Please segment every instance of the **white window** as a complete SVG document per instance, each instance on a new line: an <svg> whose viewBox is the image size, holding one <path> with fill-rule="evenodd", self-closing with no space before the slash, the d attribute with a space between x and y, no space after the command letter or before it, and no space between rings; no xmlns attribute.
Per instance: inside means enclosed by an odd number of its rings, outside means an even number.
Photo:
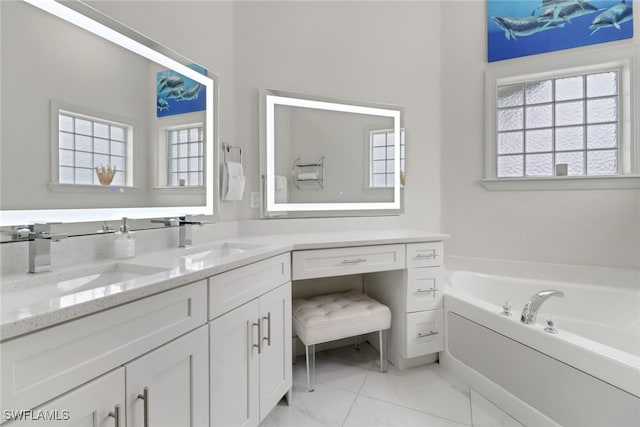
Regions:
<svg viewBox="0 0 640 427"><path fill-rule="evenodd" d="M101 185L95 168L116 168L111 185L118 186L123 186L127 185L129 156L132 133L132 126L104 119L59 109L58 114L58 184Z"/></svg>
<svg viewBox="0 0 640 427"><path fill-rule="evenodd" d="M204 144L203 129L202 125L195 125L188 127L167 129L167 187L188 186L204 186Z"/></svg>
<svg viewBox="0 0 640 427"><path fill-rule="evenodd" d="M509 66L489 70L487 74L487 124L484 186L493 190L569 188L639 188L638 171L640 167L640 144L634 136L634 126L638 126L633 119L632 106L637 95L631 93L631 60L626 59L599 65L586 64L582 67L523 75L509 75Z"/></svg>
<svg viewBox="0 0 640 427"><path fill-rule="evenodd" d="M497 178L556 176L620 175L619 100L619 73L616 69L599 72L575 74L559 78L551 78L498 85L496 107Z"/></svg>
<svg viewBox="0 0 640 427"><path fill-rule="evenodd" d="M395 137L393 129L387 130L376 130L370 132L370 187L379 188L394 187L394 177L395 173L394 166ZM404 173L405 167L405 159L404 128L400 132L400 165L401 173Z"/></svg>

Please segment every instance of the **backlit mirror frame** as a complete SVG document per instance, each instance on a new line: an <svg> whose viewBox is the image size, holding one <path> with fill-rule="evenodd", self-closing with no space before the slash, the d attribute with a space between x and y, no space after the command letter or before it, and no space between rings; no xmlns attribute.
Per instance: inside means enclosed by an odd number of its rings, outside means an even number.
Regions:
<svg viewBox="0 0 640 427"><path fill-rule="evenodd" d="M261 116L261 154L264 160L261 162L263 182L263 216L267 217L290 216L324 216L389 215L400 214L402 209L400 173L394 174L393 200L389 202L297 203L276 203L275 184L276 159L275 152L276 147L275 116L276 106L287 106L368 115L388 117L393 120L393 129L396 141L400 141L400 134L402 126L402 108L396 106L376 104L362 101L349 101L307 94L301 94L272 89L260 91L260 105L263 110ZM394 170L400 171L400 144L394 144Z"/></svg>
<svg viewBox="0 0 640 427"><path fill-rule="evenodd" d="M158 64L175 71L205 86L205 103L206 107L205 124L207 130L205 134L205 206L180 206L131 208L127 207L84 209L4 210L0 210L0 226L7 226L46 222L57 222L70 223L104 221L113 220L125 217L137 219L167 217L185 214L190 215L218 215L217 187L214 183L214 177L218 176L219 110L216 94L218 90L218 78L209 72L207 77L186 66L190 61L173 52L171 56L179 57L184 64L159 51L168 51L156 43L133 31L128 30L144 43L124 34L123 26L80 2L75 2L79 6L85 7L92 12L85 15L54 0L22 0L40 9ZM92 18L99 15L102 22ZM112 28L119 28L119 32Z"/></svg>

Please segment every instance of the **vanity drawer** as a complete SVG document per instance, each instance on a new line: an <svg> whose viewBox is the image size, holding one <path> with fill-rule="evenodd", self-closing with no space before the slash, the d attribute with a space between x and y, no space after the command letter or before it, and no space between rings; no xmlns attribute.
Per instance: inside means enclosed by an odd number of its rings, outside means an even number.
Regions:
<svg viewBox="0 0 640 427"><path fill-rule="evenodd" d="M415 243L406 245L407 255L407 268L443 266L443 242L428 242L426 243Z"/></svg>
<svg viewBox="0 0 640 427"><path fill-rule="evenodd" d="M2 386L2 410L31 409L137 357L197 327L206 323L206 282L202 281L165 292L34 333L3 342L1 366Z"/></svg>
<svg viewBox="0 0 640 427"><path fill-rule="evenodd" d="M406 311L409 312L438 309L443 307L443 267L430 267L428 268L418 268L408 269L407 274Z"/></svg>
<svg viewBox="0 0 640 427"><path fill-rule="evenodd" d="M443 341L443 309L438 310L431 310L406 314L406 357L408 358L426 355L444 350Z"/></svg>
<svg viewBox="0 0 640 427"><path fill-rule="evenodd" d="M293 251L293 280L354 274L401 269L405 269L405 244L396 244L392 245L381 245L328 249Z"/></svg>
<svg viewBox="0 0 640 427"><path fill-rule="evenodd" d="M291 261L289 253L286 253L214 276L209 278L209 319L211 320L283 284L291 280Z"/></svg>

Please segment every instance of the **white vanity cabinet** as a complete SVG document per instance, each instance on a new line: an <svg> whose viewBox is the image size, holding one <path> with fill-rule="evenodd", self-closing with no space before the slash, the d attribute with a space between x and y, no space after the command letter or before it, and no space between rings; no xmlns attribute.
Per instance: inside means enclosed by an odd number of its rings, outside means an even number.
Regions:
<svg viewBox="0 0 640 427"><path fill-rule="evenodd" d="M9 422L6 426L36 426L40 425L103 427L148 426L206 426L208 422L208 340L207 325L201 327L138 358L113 371L75 389L34 410L30 415L19 421Z"/></svg>
<svg viewBox="0 0 640 427"><path fill-rule="evenodd" d="M210 426L257 426L285 394L289 392L292 386L291 345L291 301L290 258L288 254L275 257L209 278L210 312Z"/></svg>
<svg viewBox="0 0 640 427"><path fill-rule="evenodd" d="M125 376L125 369L121 367L65 394L44 405L34 409L30 415L19 418L16 410L11 416L14 420L3 424L8 427L18 427L52 425L63 427L111 427L119 425L124 427L125 405L125 392L124 388ZM4 413L3 418L8 414Z"/></svg>
<svg viewBox="0 0 640 427"><path fill-rule="evenodd" d="M167 344L126 364L126 427L140 426L193 427L206 426L208 422L208 391L209 385L208 376L208 327L205 325Z"/></svg>
<svg viewBox="0 0 640 427"><path fill-rule="evenodd" d="M418 363L435 361L436 353L443 350L443 269L442 265L443 255L443 242L438 242L406 243L406 268L400 272L389 271L365 275L365 289L370 296L389 306L392 312L392 318L389 345L389 360L400 369L414 365L409 359L424 357ZM431 360L425 360L430 354Z"/></svg>
<svg viewBox="0 0 640 427"><path fill-rule="evenodd" d="M109 411L115 413L115 406L120 404L120 426L143 426L144 401L138 398L146 386L151 397L147 400L148 414L155 425L205 426L208 419L208 357L206 315L206 282L198 282L155 295L82 318L10 340L2 342L2 415L5 422L6 411L29 410L38 407L69 410L70 419L57 421L61 425L87 422L91 425L115 425L115 418L109 416ZM42 421L25 419L21 425L43 425Z"/></svg>
<svg viewBox="0 0 640 427"><path fill-rule="evenodd" d="M439 351L443 350L443 291L442 287L443 273L443 241L430 241L404 244L387 244L351 247L318 249L294 251L292 255L293 280L308 279L345 275L362 274L365 292L382 303L390 307L392 314L389 359L396 367L403 368L435 361ZM323 292L318 288L318 295Z"/></svg>

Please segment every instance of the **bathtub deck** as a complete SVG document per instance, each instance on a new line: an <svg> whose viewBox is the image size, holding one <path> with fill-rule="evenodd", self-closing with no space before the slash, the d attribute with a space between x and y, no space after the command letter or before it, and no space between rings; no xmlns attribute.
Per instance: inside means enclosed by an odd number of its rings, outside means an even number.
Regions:
<svg viewBox="0 0 640 427"><path fill-rule="evenodd" d="M404 426L410 425L431 426L484 426L495 425L520 426L517 422L500 410L438 364L434 364L401 371L390 365L386 375L379 372L377 353L365 343L357 353L351 346L317 353L316 358L317 383L315 393L306 393L306 374L304 357L298 358L293 370L294 393L291 407L282 402L267 416L261 426Z"/></svg>

